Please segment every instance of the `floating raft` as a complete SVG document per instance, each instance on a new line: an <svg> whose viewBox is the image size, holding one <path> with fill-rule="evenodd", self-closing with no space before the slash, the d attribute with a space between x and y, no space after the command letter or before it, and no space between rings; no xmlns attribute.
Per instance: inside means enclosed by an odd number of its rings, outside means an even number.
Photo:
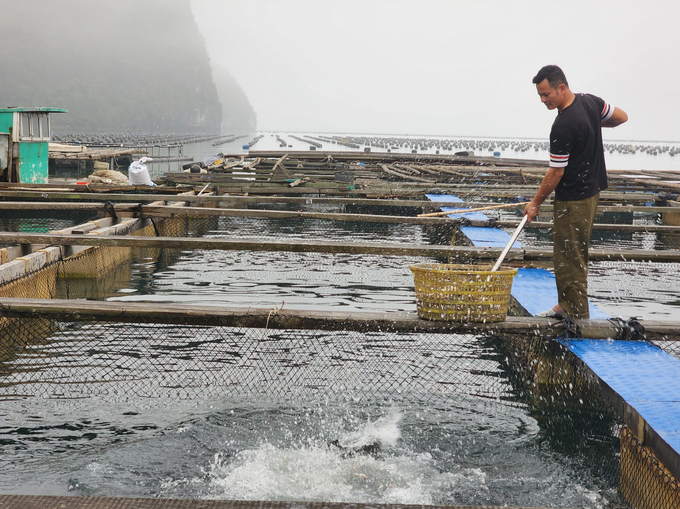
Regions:
<svg viewBox="0 0 680 509"><path fill-rule="evenodd" d="M143 247L186 249L237 249L241 250L340 253L366 253L390 256L434 256L469 261L496 259L509 238L501 229L486 238L473 228L490 223L486 215L478 216L464 231L473 246L406 245L402 244L156 237L116 235L114 229L124 227L122 217L219 215L268 218L287 217L462 226L453 219L357 214L325 214L302 211L238 209L252 203L325 204L356 205L361 211L373 207L402 207L414 215L416 207L432 210L440 205L465 206L498 198L517 200L534 194L545 168L518 163L512 168L494 168L489 158L394 157L372 154L330 155L260 154L255 157L233 156L220 170L206 177L180 176L185 185L142 189L145 194L135 194L136 188L120 186L126 194L108 192L114 188L90 186L86 193L82 186L3 187L0 198L41 200L43 206L67 207L66 201L95 201L110 214L110 226L96 225L100 235L91 235L84 231L45 234L0 233L0 242L14 245L0 250L4 259L10 259L15 276L54 261L61 252L58 248L37 249L41 245ZM344 331L495 335L517 339L566 338L565 323L545 318L509 317L502 323L460 323L425 321L413 313L318 312L305 310L223 307L215 308L134 303L102 302L86 300L5 299L0 299L0 316L80 321L95 320L137 323L167 323L279 329L336 330ZM576 320L580 330L579 339L561 339L562 344L590 370L633 431L678 476L679 398L676 392L679 360L646 343L613 340L628 337L632 325L609 319ZM603 195L600 209L630 215L634 212L659 213L678 219L676 196L664 198L659 191L678 191L677 175L653 175L647 172L647 178L630 179L621 172L610 172L612 185ZM534 314L550 306L547 294L555 294L549 272L531 268L531 278L520 273L513 286L525 308ZM66 499L47 497L0 497L1 507L49 507L52 502L67 508L125 508L130 499ZM680 250L661 250L591 250L591 260L647 261L680 262ZM647 341L680 341L680 321L639 321ZM513 263L527 265L551 262L553 249L533 249L517 245L508 256ZM199 501L204 507L293 507L284 503ZM636 231L677 232L677 227L654 225L595 225L596 228ZM197 508L197 501L157 501L164 507ZM447 194L442 202L423 201L424 194ZM344 507L344 504L300 504L312 508ZM213 196L176 195L208 190ZM533 223L529 228L550 228L550 223ZM654 393L655 383L672 390ZM308 180L290 188L289 179ZM102 200L128 203L103 206ZM218 209L225 204L234 204L235 209ZM171 208L161 203L166 201L180 204ZM17 203L2 203L17 211ZM498 221L498 225L509 226L514 223ZM211 208L189 206L212 204ZM93 204L79 203L85 209ZM38 249L27 256L24 251Z"/></svg>

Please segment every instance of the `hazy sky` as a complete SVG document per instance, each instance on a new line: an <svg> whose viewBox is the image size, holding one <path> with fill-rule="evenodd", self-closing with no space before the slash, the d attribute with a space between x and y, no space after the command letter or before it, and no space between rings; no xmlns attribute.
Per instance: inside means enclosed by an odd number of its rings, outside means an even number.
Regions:
<svg viewBox="0 0 680 509"><path fill-rule="evenodd" d="M680 98L674 95L680 80L680 3L675 0L619 1L573 0L569 2L518 0L190 0L211 58L227 67L241 85L257 113L259 130L526 137L546 138L555 114L541 104L531 80L541 66L555 63L563 68L573 91L593 93L628 112L629 123L605 132L605 139L623 139L680 141Z"/></svg>

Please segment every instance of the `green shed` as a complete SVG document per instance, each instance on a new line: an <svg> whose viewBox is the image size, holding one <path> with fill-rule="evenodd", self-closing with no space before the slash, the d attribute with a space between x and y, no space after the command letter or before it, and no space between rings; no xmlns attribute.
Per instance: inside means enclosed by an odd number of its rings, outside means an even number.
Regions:
<svg viewBox="0 0 680 509"><path fill-rule="evenodd" d="M16 107L0 108L0 181L26 183L43 184L48 183L49 143L51 135L50 124L50 113L67 111L64 109L41 107L28 108Z"/></svg>

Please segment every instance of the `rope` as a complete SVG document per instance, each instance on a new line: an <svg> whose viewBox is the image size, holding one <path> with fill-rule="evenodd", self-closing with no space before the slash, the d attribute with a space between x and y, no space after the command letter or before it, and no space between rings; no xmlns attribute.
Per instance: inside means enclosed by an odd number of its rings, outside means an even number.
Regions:
<svg viewBox="0 0 680 509"><path fill-rule="evenodd" d="M114 221L118 221L117 215L115 211L114 205L111 201L106 201L104 204L104 209L107 214L110 214Z"/></svg>
<svg viewBox="0 0 680 509"><path fill-rule="evenodd" d="M59 277L59 272L61 268L63 280L67 283L65 284L66 292L66 299L70 299L70 283L68 278L66 277L65 256L64 246L59 244L60 257L59 262L57 266L57 277ZM55 294L52 298L56 298Z"/></svg>
<svg viewBox="0 0 680 509"><path fill-rule="evenodd" d="M582 334L579 326L573 318L566 316L562 320L565 335L569 338L579 338Z"/></svg>
<svg viewBox="0 0 680 509"><path fill-rule="evenodd" d="M141 203L138 203L136 207L133 210L133 218L138 218L142 217L143 213L143 207Z"/></svg>
<svg viewBox="0 0 680 509"><path fill-rule="evenodd" d="M156 237L160 237L161 236L156 224L153 217L149 217L150 220L154 228Z"/></svg>
<svg viewBox="0 0 680 509"><path fill-rule="evenodd" d="M643 325L638 321L636 317L630 317L627 322L623 319L618 317L609 319L610 323L614 324L617 328L616 340L629 341L642 341L646 340L645 329Z"/></svg>
<svg viewBox="0 0 680 509"><path fill-rule="evenodd" d="M267 318L264 334L266 334L267 330L268 330L269 322L271 317L278 314L278 310L279 312L283 307L286 301L282 301L282 303L280 307L276 308L276 307L271 310L270 311Z"/></svg>

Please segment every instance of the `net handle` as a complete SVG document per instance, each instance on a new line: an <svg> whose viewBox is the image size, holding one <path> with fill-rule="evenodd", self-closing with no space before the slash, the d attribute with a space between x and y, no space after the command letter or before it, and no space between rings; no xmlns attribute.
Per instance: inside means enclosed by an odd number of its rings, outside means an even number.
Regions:
<svg viewBox="0 0 680 509"><path fill-rule="evenodd" d="M516 240L521 230L526 223L528 219L528 215L524 215L518 226L512 236L510 240L503 250L499 258L491 270L493 272L497 271L508 252Z"/></svg>

